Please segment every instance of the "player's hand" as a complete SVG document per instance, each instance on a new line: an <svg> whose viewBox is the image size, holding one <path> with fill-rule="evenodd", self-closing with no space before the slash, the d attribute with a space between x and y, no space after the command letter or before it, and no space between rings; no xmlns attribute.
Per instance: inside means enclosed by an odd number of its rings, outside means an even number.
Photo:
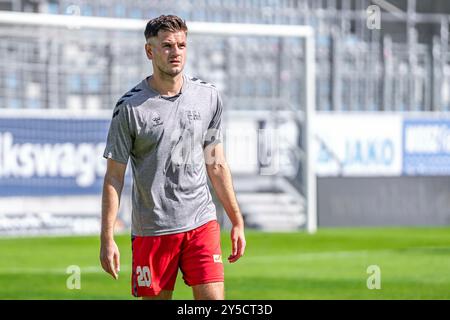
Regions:
<svg viewBox="0 0 450 320"><path fill-rule="evenodd" d="M118 279L119 275L120 267L120 255L119 250L114 240L107 240L109 241L101 240L100 258L101 264L103 269L108 273L115 279Z"/></svg>
<svg viewBox="0 0 450 320"><path fill-rule="evenodd" d="M232 227L231 232L232 252L228 259L229 262L232 263L236 262L239 258L243 256L245 251L246 243L244 232L244 226L238 225Z"/></svg>

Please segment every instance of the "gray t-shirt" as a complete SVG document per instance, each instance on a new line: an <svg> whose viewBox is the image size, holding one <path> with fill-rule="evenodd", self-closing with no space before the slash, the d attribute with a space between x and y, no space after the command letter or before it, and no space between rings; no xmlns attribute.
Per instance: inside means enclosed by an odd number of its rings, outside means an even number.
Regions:
<svg viewBox="0 0 450 320"><path fill-rule="evenodd" d="M114 109L107 139L106 147L103 156L125 164L131 159L133 178L132 203L132 234L136 236L151 236L177 233L191 230L209 221L217 219L216 211L207 182L204 151L207 146L221 142L221 127L222 105L220 95L214 86L198 79L183 75L183 85L179 94L173 97L164 97L150 87L145 79L121 98Z"/></svg>

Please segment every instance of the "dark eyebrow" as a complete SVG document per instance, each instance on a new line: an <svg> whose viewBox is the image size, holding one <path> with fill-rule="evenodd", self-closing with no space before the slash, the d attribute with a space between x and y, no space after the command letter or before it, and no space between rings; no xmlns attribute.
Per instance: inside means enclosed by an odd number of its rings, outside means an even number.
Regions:
<svg viewBox="0 0 450 320"><path fill-rule="evenodd" d="M161 43L163 44L161 45L171 45L177 42L173 42L165 41ZM186 42L184 41L177 44L181 45L186 45Z"/></svg>

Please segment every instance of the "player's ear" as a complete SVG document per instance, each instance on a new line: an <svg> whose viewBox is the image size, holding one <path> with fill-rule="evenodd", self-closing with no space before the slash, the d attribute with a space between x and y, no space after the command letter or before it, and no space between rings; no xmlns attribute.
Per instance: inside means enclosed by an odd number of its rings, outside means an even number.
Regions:
<svg viewBox="0 0 450 320"><path fill-rule="evenodd" d="M150 41L149 41L145 44L145 48L146 54L149 60L152 60L153 57L152 50L153 49L150 43Z"/></svg>

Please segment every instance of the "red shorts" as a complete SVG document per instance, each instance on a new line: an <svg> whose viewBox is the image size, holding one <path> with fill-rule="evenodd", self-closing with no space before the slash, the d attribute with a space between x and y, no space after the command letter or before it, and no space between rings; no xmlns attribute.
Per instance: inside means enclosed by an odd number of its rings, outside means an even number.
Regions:
<svg viewBox="0 0 450 320"><path fill-rule="evenodd" d="M212 282L224 282L224 270L222 262L220 239L220 227L217 221L213 220L193 230L181 233L160 236L132 237L132 294L137 297L158 295L162 289L173 291L178 273L178 267L182 270L184 282L190 286Z"/></svg>

